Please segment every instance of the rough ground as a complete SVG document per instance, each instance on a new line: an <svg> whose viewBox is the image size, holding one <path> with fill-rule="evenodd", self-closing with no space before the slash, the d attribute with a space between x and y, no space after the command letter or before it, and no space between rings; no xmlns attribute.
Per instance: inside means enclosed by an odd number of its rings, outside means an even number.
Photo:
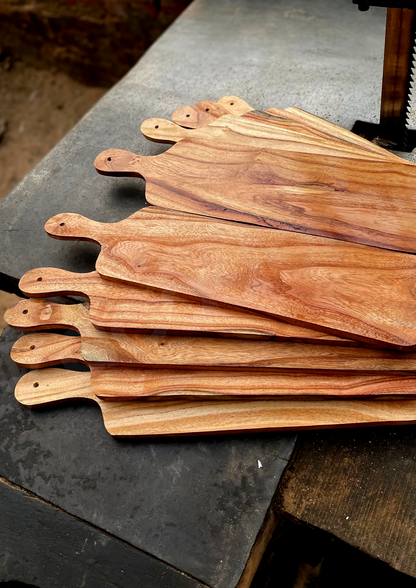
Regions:
<svg viewBox="0 0 416 588"><path fill-rule="evenodd" d="M37 69L20 61L13 62L12 57L8 56L0 62L0 133L2 137L0 141L0 199L5 197L11 190L52 148L101 97L107 89L88 86L74 80L66 74L50 70ZM0 333L4 327L3 315L6 308L14 304L18 297L0 291Z"/></svg>

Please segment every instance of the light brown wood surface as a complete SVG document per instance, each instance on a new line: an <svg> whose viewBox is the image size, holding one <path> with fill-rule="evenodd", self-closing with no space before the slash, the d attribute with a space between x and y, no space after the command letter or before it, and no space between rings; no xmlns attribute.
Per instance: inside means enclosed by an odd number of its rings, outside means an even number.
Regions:
<svg viewBox="0 0 416 588"><path fill-rule="evenodd" d="M96 267L100 274L111 279L141 284L194 297L210 299L267 313L283 320L364 341L377 341L383 345L405 348L416 344L416 299L413 293L416 283L416 256L296 233L269 229L148 207L119 223L99 224L76 214L60 214L49 220L45 227L49 235L62 239L72 238L89 240L102 244Z"/></svg>
<svg viewBox="0 0 416 588"><path fill-rule="evenodd" d="M224 150L228 148L231 140L235 143L252 147L264 147L277 146L281 149L302 153L310 153L330 156L337 156L378 161L385 161L390 159L389 155L369 150L341 138L335 138L322 131L308 127L294 119L287 119L269 115L265 113L254 111L238 119L229 115L222 117L199 129L191 129L185 128L165 119L151 118L144 121L141 126L141 131L146 138L155 142L174 144L185 139L193 139L202 142L209 140L214 141L216 145L223 143ZM397 156L396 161L403 163Z"/></svg>
<svg viewBox="0 0 416 588"><path fill-rule="evenodd" d="M235 116L239 116L253 110L245 101L240 98L233 96L225 96L217 102L209 101L202 101L192 106L183 106L175 110L172 116L172 120L177 124L189 128L199 128L207 125L224 115L231 114Z"/></svg>
<svg viewBox="0 0 416 588"><path fill-rule="evenodd" d="M172 209L328 237L406 252L416 253L416 227L413 219L416 213L416 166L404 160L390 161L368 152L364 155L356 155L356 146L327 139L306 139L299 135L282 138L282 129L268 122L275 117L256 112L241 117L223 116L212 125L196 130L194 136L181 140L164 153L149 158L118 150L107 150L96 158L95 165L98 172L105 175L144 177L146 181L146 197L149 203ZM213 129L217 131L218 136L212 137Z"/></svg>
<svg viewBox="0 0 416 588"><path fill-rule="evenodd" d="M85 399L97 402L102 412L105 426L110 435L123 437L176 435L187 434L231 433L243 431L265 431L309 429L371 425L404 424L416 423L416 400L296 400L180 401L148 401L112 402L96 398L91 389L90 374L50 368L30 372L21 378L16 387L15 394L18 401L27 406L39 406L71 399Z"/></svg>
<svg viewBox="0 0 416 588"><path fill-rule="evenodd" d="M119 331L128 333L137 332L166 332L179 335L213 335L234 338L273 339L278 340L299 341L324 344L359 346L359 342L291 324L246 310L235 308L225 308L215 303L200 299L191 299L163 291L103 279L98 272L78 274L55 268L41 268L28 271L20 280L19 287L26 295L37 297L70 294L85 296L90 300L89 318L96 327L103 330ZM63 325L60 306L53 303L45 310L42 302L37 305L23 301L19 307L20 315L11 309L6 312L6 320L16 328L26 329L49 325L56 321L58 325Z"/></svg>
<svg viewBox="0 0 416 588"><path fill-rule="evenodd" d="M270 369L303 371L319 373L323 371L340 372L356 372L393 374L398 371L416 373L416 354L384 349L371 349L286 342L242 340L218 338L192 337L180 337L165 335L146 335L115 333L100 331L92 325L86 305L62 305L40 300L23 300L4 315L10 326L21 329L43 329L64 327L78 331L81 337L41 333L24 336L15 343L12 350L12 359L24 367L44 367L71 360L71 352L77 361L84 360L87 365L128 365L159 368L176 366L183 368L243 369L256 371Z"/></svg>

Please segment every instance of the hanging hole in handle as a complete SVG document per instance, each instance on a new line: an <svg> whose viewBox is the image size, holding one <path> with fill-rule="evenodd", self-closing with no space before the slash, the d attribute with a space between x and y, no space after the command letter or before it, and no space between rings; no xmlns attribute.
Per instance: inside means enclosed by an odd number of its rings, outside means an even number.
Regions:
<svg viewBox="0 0 416 588"><path fill-rule="evenodd" d="M207 111L205 112L209 112L209 108L204 109Z"/></svg>
<svg viewBox="0 0 416 588"><path fill-rule="evenodd" d="M230 106L233 106L234 104L234 102L232 102L231 101Z"/></svg>
<svg viewBox="0 0 416 588"><path fill-rule="evenodd" d="M109 158L108 156L107 161L111 161L112 160L110 156Z"/></svg>
<svg viewBox="0 0 416 588"><path fill-rule="evenodd" d="M158 129L159 127L159 125L157 125L156 124L155 129Z"/></svg>
<svg viewBox="0 0 416 588"><path fill-rule="evenodd" d="M39 383L37 382L36 381L33 385L34 389L35 388L39 387Z"/></svg>
<svg viewBox="0 0 416 588"><path fill-rule="evenodd" d="M66 225L65 224L63 221L61 224L60 222L60 225L61 227Z"/></svg>
<svg viewBox="0 0 416 588"><path fill-rule="evenodd" d="M42 277L38 277L37 280L39 282L41 282L43 278Z"/></svg>
<svg viewBox="0 0 416 588"><path fill-rule="evenodd" d="M190 114L186 114L186 117L190 117Z"/></svg>
<svg viewBox="0 0 416 588"><path fill-rule="evenodd" d="M30 348L30 350L34 350L35 349L35 345L31 345Z"/></svg>
<svg viewBox="0 0 416 588"><path fill-rule="evenodd" d="M28 310L26 309L22 311L24 315L25 314L28 314Z"/></svg>

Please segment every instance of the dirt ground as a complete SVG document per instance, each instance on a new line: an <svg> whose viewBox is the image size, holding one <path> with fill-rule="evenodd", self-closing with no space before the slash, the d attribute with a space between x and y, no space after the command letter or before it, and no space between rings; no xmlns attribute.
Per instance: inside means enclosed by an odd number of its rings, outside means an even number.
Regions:
<svg viewBox="0 0 416 588"><path fill-rule="evenodd" d="M9 56L0 63L0 103L2 107L0 113L0 199L4 198L13 188L54 146L101 97L107 89L87 86L76 81L64 73L51 70L36 69L20 61L15 61ZM19 299L14 295L0 292L0 333L5 325L3 318L4 311Z"/></svg>

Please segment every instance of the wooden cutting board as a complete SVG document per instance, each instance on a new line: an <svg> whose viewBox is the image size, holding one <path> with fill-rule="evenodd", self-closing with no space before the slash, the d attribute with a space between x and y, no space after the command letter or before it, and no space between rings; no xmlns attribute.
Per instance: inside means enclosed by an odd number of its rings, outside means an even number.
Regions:
<svg viewBox="0 0 416 588"><path fill-rule="evenodd" d="M416 375L401 372L370 374L337 372L315 374L299 370L265 370L260 368L255 371L242 368L237 371L222 369L146 369L129 366L98 366L90 363L83 358L80 338L54 334L42 334L23 336L12 348L11 358L22 367L37 368L65 363L83 363L89 366L91 373L91 384L94 394L102 398L120 400L152 397L176 399L222 399L254 397L258 398L283 397L297 398L312 397L343 397L347 398L388 396L393 398L416 396ZM48 381L37 380L37 386L49 386ZM41 376L48 375L48 370L41 370Z"/></svg>
<svg viewBox="0 0 416 588"><path fill-rule="evenodd" d="M98 172L105 175L144 177L146 181L146 199L152 204L172 209L300 232L406 252L416 252L416 226L412 219L416 212L416 166L406 161L389 161L371 153L358 156L355 151L357 147L326 139L299 140L299 135L281 139L282 129L263 122L274 118L258 112L241 117L223 116L212 125L197 130L194 136L181 140L164 153L150 157L139 156L122 150L107 150L96 158L95 165Z"/></svg>
<svg viewBox="0 0 416 588"><path fill-rule="evenodd" d="M97 402L102 412L106 429L112 435L120 437L136 437L217 433L227 433L309 429L396 424L416 424L416 400L255 400L159 401L144 401L117 402L100 399L91 391L90 374L50 368L46 370L30 372L22 377L16 387L15 394L18 401L27 406L39 406L74 399L84 399ZM40 381L46 381L48 385L34 385ZM41 380L40 372L48 372Z"/></svg>
<svg viewBox="0 0 416 588"><path fill-rule="evenodd" d="M401 160L397 156L390 152L345 129L300 109L292 107L285 110L278 108L269 108L264 112L283 119L301 122L302 126L319 132L320 136L325 136L348 142L368 151L379 154L384 158L396 161ZM189 128L200 128L212 123L218 118L227 114L232 114L236 116L241 116L255 110L241 98L233 96L227 96L216 102L203 101L193 106L180 107L173 113L172 120L177 124Z"/></svg>
<svg viewBox="0 0 416 588"><path fill-rule="evenodd" d="M285 231L280 231L148 207L119 223L96 223L76 214L60 214L49 220L45 227L49 235L62 239L74 238L94 241L101 244L102 249L96 264L99 273L111 279L141 284L194 297L210 299L267 313L283 320L364 341L377 341L385 346L405 348L416 344L416 299L413 293L416 285L416 256ZM41 270L37 279L44 277Z"/></svg>
<svg viewBox="0 0 416 588"><path fill-rule="evenodd" d="M184 335L188 334L237 338L269 339L307 342L325 344L358 346L362 343L329 334L287 323L256 313L236 308L225 308L215 303L198 299L191 299L178 295L135 285L130 285L103 279L98 272L78 274L54 268L42 268L28 271L20 280L19 287L25 295L37 297L70 294L85 296L90 300L89 317L94 326L102 330L121 331L126 333L143 332L167 332L171 334ZM12 310L7 311L5 319L17 328L24 329L56 320L58 325L63 324L59 305L51 303L46 312L41 303L38 307L34 303L29 307L21 307L20 317Z"/></svg>
<svg viewBox="0 0 416 588"><path fill-rule="evenodd" d="M221 399L254 397L259 398L282 397L298 398L309 397L338 397L353 398L370 396L375 397L387 396L396 398L401 397L416 396L416 375L399 372L370 374L353 372L323 372L318 374L300 370L267 370L260 368L256 370L240 368L237 372L219 368L210 370L202 369L146 369L129 366L98 366L86 361L83 357L81 338L55 334L40 333L23 337L14 344L10 357L19 365L28 368L38 368L65 363L83 363L89 366L91 373L91 384L94 394L102 398L121 400L151 397L177 399ZM49 386L48 381L37 380L37 386ZM41 375L48 375L47 370L42 370Z"/></svg>
<svg viewBox="0 0 416 588"><path fill-rule="evenodd" d="M16 363L25 367L44 367L71 360L64 355L69 352L76 361L84 361L89 365L128 365L149 368L168 368L174 366L181 368L262 370L269 369L304 371L318 373L325 371L338 372L356 372L393 374L398 371L416 373L416 353L382 349L371 349L287 342L242 340L218 338L192 337L179 337L164 335L144 335L104 332L96 329L90 321L87 305L62 305L39 300L24 300L5 313L5 319L11 327L21 329L43 329L64 327L78 331L82 337L77 337L54 334L38 333L23 337L14 344L12 357Z"/></svg>

